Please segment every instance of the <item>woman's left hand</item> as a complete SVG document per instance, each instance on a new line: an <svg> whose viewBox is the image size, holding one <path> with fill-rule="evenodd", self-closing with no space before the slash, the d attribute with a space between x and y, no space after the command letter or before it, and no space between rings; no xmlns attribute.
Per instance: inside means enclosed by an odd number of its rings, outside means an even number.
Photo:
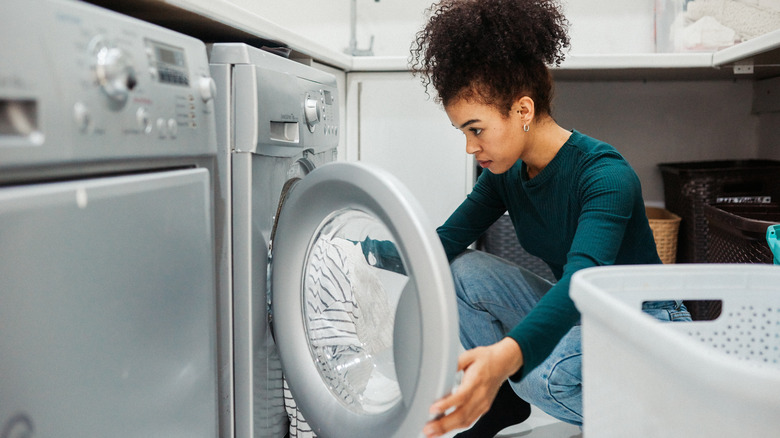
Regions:
<svg viewBox="0 0 780 438"><path fill-rule="evenodd" d="M465 371L460 385L455 392L435 402L430 409L430 413L438 417L427 424L424 429L425 435L429 438L437 437L455 429L468 427L489 409L500 387L508 378L519 370L523 363L522 353L518 344L512 338L506 338L489 346L474 348L463 353L458 359L458 371Z"/></svg>

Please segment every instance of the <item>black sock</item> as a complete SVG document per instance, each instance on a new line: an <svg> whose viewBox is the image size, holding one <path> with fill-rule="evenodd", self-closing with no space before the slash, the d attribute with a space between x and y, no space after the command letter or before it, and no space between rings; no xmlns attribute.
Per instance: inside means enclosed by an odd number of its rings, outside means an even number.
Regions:
<svg viewBox="0 0 780 438"><path fill-rule="evenodd" d="M497 395L490 408L470 429L456 435L455 438L492 438L499 432L505 428L523 422L530 416L531 410L530 404L518 397L507 380L502 384Z"/></svg>

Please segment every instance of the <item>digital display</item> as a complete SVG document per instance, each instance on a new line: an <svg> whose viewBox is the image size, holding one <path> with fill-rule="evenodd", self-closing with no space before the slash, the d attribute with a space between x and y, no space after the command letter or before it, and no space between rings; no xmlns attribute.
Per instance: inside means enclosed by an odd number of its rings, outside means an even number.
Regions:
<svg viewBox="0 0 780 438"><path fill-rule="evenodd" d="M150 61L153 65L152 66L156 71L159 82L177 85L189 86L189 76L186 67L186 63L185 52L180 48L175 47L152 41L147 41L148 48L151 48L150 55Z"/></svg>
<svg viewBox="0 0 780 438"><path fill-rule="evenodd" d="M172 65L181 66L182 64L183 53L168 49L167 48L157 47L157 57L158 61L164 63Z"/></svg>

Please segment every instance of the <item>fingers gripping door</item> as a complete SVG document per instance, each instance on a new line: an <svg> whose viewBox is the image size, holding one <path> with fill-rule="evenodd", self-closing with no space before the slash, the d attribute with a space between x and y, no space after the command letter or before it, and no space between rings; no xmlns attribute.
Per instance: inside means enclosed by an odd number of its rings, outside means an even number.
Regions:
<svg viewBox="0 0 780 438"><path fill-rule="evenodd" d="M319 437L411 437L418 436L429 418L428 407L452 388L458 352L458 324L453 283L446 257L434 229L420 214L422 210L407 190L391 175L379 169L356 163L332 163L314 170L294 188L281 211L274 246L271 285L274 330L288 384L298 405Z"/></svg>

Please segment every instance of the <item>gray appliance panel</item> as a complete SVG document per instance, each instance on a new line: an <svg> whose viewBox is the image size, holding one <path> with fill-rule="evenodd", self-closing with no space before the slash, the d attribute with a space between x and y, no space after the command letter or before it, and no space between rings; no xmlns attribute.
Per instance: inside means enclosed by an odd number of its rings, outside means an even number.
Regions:
<svg viewBox="0 0 780 438"><path fill-rule="evenodd" d="M35 436L212 437L218 434L214 255L209 172L203 168L0 188L0 341L0 430L32 428Z"/></svg>
<svg viewBox="0 0 780 438"><path fill-rule="evenodd" d="M277 347L269 328L267 282L268 251L277 208L284 183L291 178L303 178L312 168L335 160L335 149L317 154L306 153L289 158L265 156L252 153L234 153L230 155L232 197L230 218L232 262L232 317L234 334L235 428L237 437L283 437L287 432L288 425L283 396L283 375Z"/></svg>
<svg viewBox="0 0 780 438"><path fill-rule="evenodd" d="M293 188L282 209L272 252L270 291L274 333L287 382L297 404L317 435L324 437L363 438L369 430L371 437L418 437L429 418L429 406L452 389L459 349L457 312L454 288L447 258L432 225L419 213L423 210L406 188L393 176L379 168L359 163L338 163L319 166ZM373 318L368 321L379 333L361 337L358 313L330 313L341 305L361 307L359 294L369 292L353 289L362 282L352 282L354 297L335 285L336 277L352 277L358 270L356 263L337 273L316 262L318 247L324 235L349 228L352 218L369 217L367 224L359 222L353 235L341 241L348 246L373 236L373 230L380 229L380 235L388 235L398 251L404 267L403 280L391 298L391 288L386 289L388 300L398 303L387 307L394 317L383 322L391 327L383 327ZM387 375L398 384L381 386L398 392L399 398L388 402L381 394L368 395L373 381L387 382ZM389 330L392 346L374 350L367 339L381 337ZM372 288L364 310L384 307L375 300ZM323 284L320 295L311 298L309 281ZM345 356L334 351L355 350L363 350L357 356ZM335 296L344 302L336 305L324 304ZM306 316L309 310L322 307L311 317ZM322 325L323 320L336 322L334 326ZM331 226L347 216L346 222Z"/></svg>
<svg viewBox="0 0 780 438"><path fill-rule="evenodd" d="M269 328L267 293L267 269L270 238L280 194L288 178L305 176L313 167L336 160L338 106L335 77L303 64L242 44L216 43L209 48L210 71L218 89L215 104L217 123L217 227L219 298L222 334L232 331L232 343L228 344L222 336L221 363L232 362L235 436L240 438L283 437L288 433L288 420L283 397L283 376L277 348ZM306 122L305 97L320 96L321 121L311 131Z"/></svg>
<svg viewBox="0 0 780 438"><path fill-rule="evenodd" d="M266 175L254 173L252 154L235 154L232 158L232 177L233 193L231 219L232 237L232 289L233 307L235 423L236 437L242 438L263 437L285 437L288 425L283 403L281 366L278 359L278 353L268 330L266 292L266 272L268 249L267 233L262 232L268 222L262 215L271 207L253 202L257 192L252 188L263 181L257 177ZM266 187L260 186L260 192L267 191Z"/></svg>
<svg viewBox="0 0 780 438"><path fill-rule="evenodd" d="M0 114L0 166L4 169L0 181L8 181L10 172L35 166L36 175L60 174L75 166L95 165L112 160L114 170L143 160L146 167L154 166L160 158L213 155L216 151L213 81L210 76L205 46L201 41L82 2L66 0L3 0L0 4L0 59Z"/></svg>

